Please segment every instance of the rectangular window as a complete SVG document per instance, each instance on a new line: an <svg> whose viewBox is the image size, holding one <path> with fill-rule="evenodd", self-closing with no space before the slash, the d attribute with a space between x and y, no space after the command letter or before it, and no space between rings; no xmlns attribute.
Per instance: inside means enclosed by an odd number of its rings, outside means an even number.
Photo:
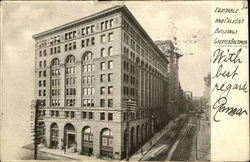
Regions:
<svg viewBox="0 0 250 162"><path fill-rule="evenodd" d="M113 94L113 86L109 86L108 89L108 94Z"/></svg>
<svg viewBox="0 0 250 162"><path fill-rule="evenodd" d="M105 26L104 22L101 22L101 30L104 30Z"/></svg>
<svg viewBox="0 0 250 162"><path fill-rule="evenodd" d="M85 99L83 99L83 106L86 107L87 105L87 100ZM86 88L85 87L85 89L86 89Z"/></svg>
<svg viewBox="0 0 250 162"><path fill-rule="evenodd" d="M108 107L113 107L113 99L108 99Z"/></svg>
<svg viewBox="0 0 250 162"><path fill-rule="evenodd" d="M109 41L113 41L113 33L109 33L108 36Z"/></svg>
<svg viewBox="0 0 250 162"><path fill-rule="evenodd" d="M110 28L114 27L113 26L113 19L110 19Z"/></svg>
<svg viewBox="0 0 250 162"><path fill-rule="evenodd" d="M111 82L113 79L113 73L109 73L108 76L108 82Z"/></svg>
<svg viewBox="0 0 250 162"><path fill-rule="evenodd" d="M105 107L105 99L100 99L100 107Z"/></svg>
<svg viewBox="0 0 250 162"><path fill-rule="evenodd" d="M108 113L108 121L112 121L113 119L113 113Z"/></svg>
<svg viewBox="0 0 250 162"><path fill-rule="evenodd" d="M71 111L71 118L74 118L75 116L75 112L73 111Z"/></svg>
<svg viewBox="0 0 250 162"><path fill-rule="evenodd" d="M100 87L100 93L101 95L105 94L105 87Z"/></svg>
<svg viewBox="0 0 250 162"><path fill-rule="evenodd" d="M100 120L105 120L105 113L103 112L101 113L100 114Z"/></svg>
<svg viewBox="0 0 250 162"><path fill-rule="evenodd" d="M100 77L100 82L104 82L105 78L105 74L101 74Z"/></svg>
<svg viewBox="0 0 250 162"><path fill-rule="evenodd" d="M87 113L86 112L82 112L82 118L85 119L86 119L87 115Z"/></svg>
<svg viewBox="0 0 250 162"><path fill-rule="evenodd" d="M89 112L89 119L93 119L93 112Z"/></svg>
<svg viewBox="0 0 250 162"><path fill-rule="evenodd" d="M95 40L93 36L91 39L91 45L95 45Z"/></svg>
<svg viewBox="0 0 250 162"><path fill-rule="evenodd" d="M82 48L85 47L85 40L82 40L81 44L82 42Z"/></svg>
<svg viewBox="0 0 250 162"><path fill-rule="evenodd" d="M108 62L108 69L113 69L113 60L109 61Z"/></svg>
<svg viewBox="0 0 250 162"><path fill-rule="evenodd" d="M96 26L92 25L91 26L91 33L94 33L94 27Z"/></svg>
<svg viewBox="0 0 250 162"><path fill-rule="evenodd" d="M101 43L105 43L106 42L105 35L101 35Z"/></svg>
<svg viewBox="0 0 250 162"><path fill-rule="evenodd" d="M101 70L105 70L105 62L101 62L100 65L101 65L100 68Z"/></svg>

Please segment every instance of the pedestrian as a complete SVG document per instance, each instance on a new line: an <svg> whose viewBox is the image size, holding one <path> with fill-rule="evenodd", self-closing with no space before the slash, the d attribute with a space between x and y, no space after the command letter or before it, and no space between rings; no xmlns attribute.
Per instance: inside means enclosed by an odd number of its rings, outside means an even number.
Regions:
<svg viewBox="0 0 250 162"><path fill-rule="evenodd" d="M64 155L66 152L66 147L65 143L63 147L64 149Z"/></svg>

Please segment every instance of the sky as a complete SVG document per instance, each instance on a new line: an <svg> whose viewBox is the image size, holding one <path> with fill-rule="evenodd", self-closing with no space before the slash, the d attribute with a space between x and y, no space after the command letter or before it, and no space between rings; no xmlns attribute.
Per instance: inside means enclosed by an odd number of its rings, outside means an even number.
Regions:
<svg viewBox="0 0 250 162"><path fill-rule="evenodd" d="M3 116L1 140L4 140L1 150L13 150L4 153L3 159L19 159L23 156L19 149L22 146L30 142L29 131L29 123L30 105L34 95L34 42L32 35L77 19L87 16L91 14L113 6L112 2L107 5L90 2L63 2L57 3L53 2L39 3L40 2L32 3L9 3L3 4L2 31L2 60L3 94ZM165 2L149 2L145 3L133 2L127 2L126 5L130 11L153 40L169 40L173 34L177 37L178 46L185 55L180 58L179 67L179 71L181 86L185 91L189 90L193 92L194 96L202 96L204 88L204 83L203 78L210 70L210 13L210 7L207 5L194 5L189 4L183 5L184 2L175 3ZM196 39L197 43L190 43ZM193 53L192 55L187 53Z"/></svg>

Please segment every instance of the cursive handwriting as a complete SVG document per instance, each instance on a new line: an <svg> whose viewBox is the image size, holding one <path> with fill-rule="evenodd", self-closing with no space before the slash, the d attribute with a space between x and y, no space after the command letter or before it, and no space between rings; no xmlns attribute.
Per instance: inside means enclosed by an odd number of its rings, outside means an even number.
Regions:
<svg viewBox="0 0 250 162"><path fill-rule="evenodd" d="M216 113L214 114L213 119L216 122L220 122L220 120L218 120L217 115L219 113L224 113L222 112L226 113L231 116L237 115L240 116L243 114L247 115L248 114L246 110L242 110L242 108L231 107L227 106L229 107L226 106L227 100L227 98L225 97L221 97L214 103L213 108L213 109L217 109Z"/></svg>
<svg viewBox="0 0 250 162"><path fill-rule="evenodd" d="M213 90L217 91L221 91L220 97L227 97L228 95L231 91L232 90L236 90L241 91L245 93L249 92L248 91L247 82L243 83L245 84L237 84L239 83L231 84L227 84L223 83L220 85L219 83L215 83L215 85L211 92L215 91Z"/></svg>
<svg viewBox="0 0 250 162"><path fill-rule="evenodd" d="M222 50L219 48L218 49L214 51L213 55L215 58L214 57L213 63L225 63L229 61L230 62L235 64L236 63L242 63L242 61L239 57L240 54L242 50L242 48L239 48L237 52L235 53L224 54L224 50L220 51ZM226 51L229 52L229 50Z"/></svg>

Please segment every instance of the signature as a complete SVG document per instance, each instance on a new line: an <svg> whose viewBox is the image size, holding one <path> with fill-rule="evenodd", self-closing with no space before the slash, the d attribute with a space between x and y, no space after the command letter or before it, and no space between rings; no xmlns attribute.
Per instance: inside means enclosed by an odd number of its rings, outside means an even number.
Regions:
<svg viewBox="0 0 250 162"><path fill-rule="evenodd" d="M214 114L213 119L215 122L219 122L221 121L217 118L217 114L220 113L228 113L226 114L232 116L236 115L241 116L243 114L247 115L248 114L246 110L242 110L242 108L231 107L227 106L229 107L226 106L227 100L227 98L225 97L221 97L214 103L213 108L213 109L217 109L216 113Z"/></svg>

